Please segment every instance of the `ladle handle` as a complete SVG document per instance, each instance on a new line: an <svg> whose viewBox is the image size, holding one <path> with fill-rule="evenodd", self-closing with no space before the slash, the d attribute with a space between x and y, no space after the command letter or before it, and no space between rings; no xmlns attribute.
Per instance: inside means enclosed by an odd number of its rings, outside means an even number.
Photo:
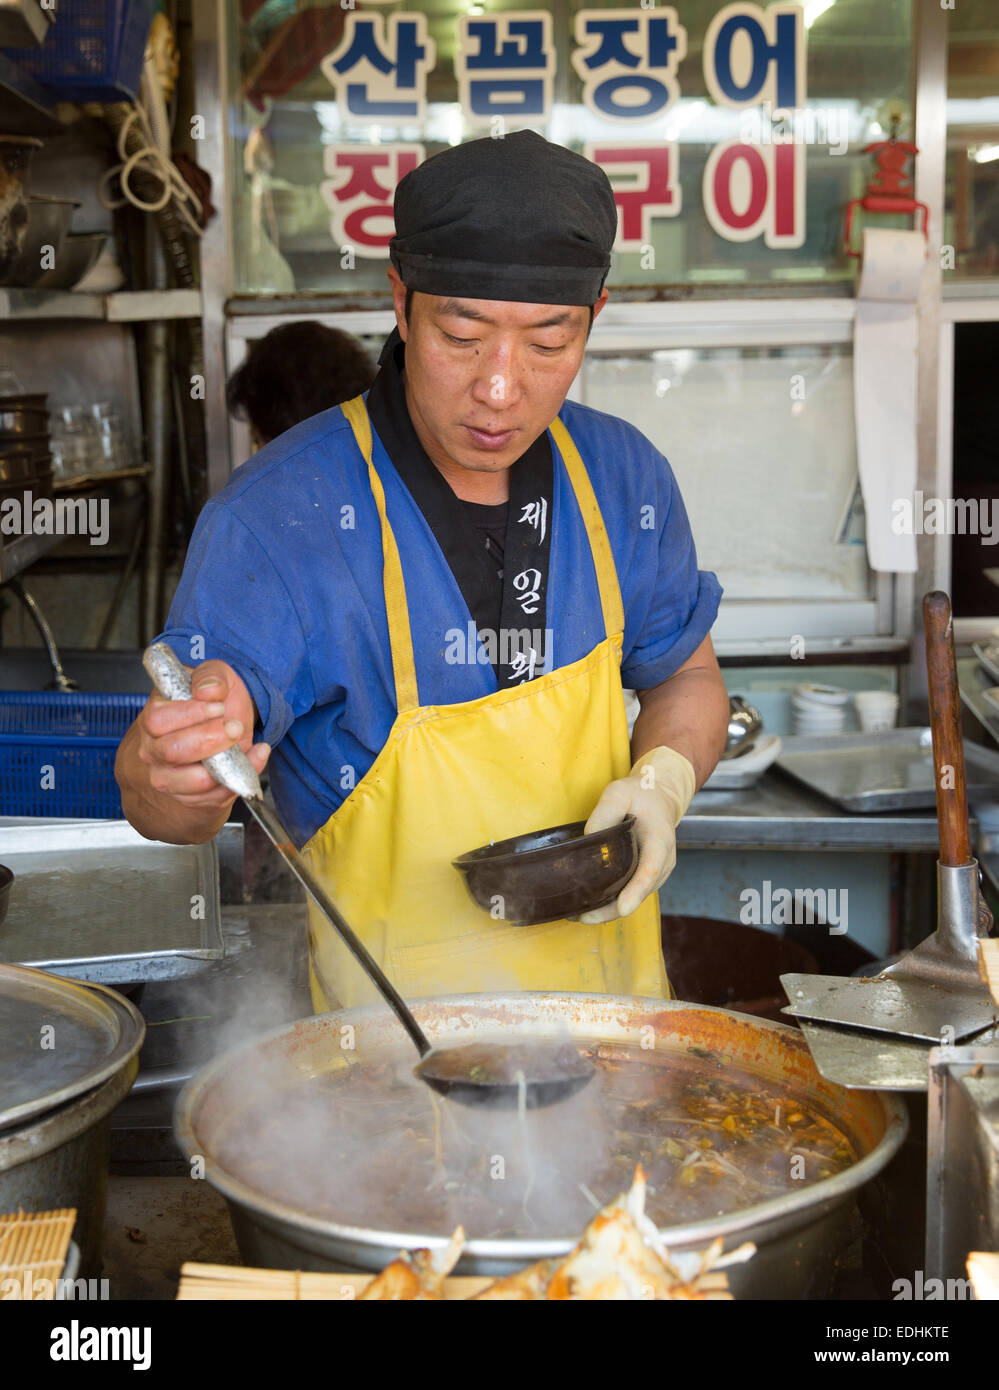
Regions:
<svg viewBox="0 0 999 1390"><path fill-rule="evenodd" d="M923 605L930 719L933 742L935 783L940 845L940 864L949 867L965 866L972 861L960 710L950 599L943 591L934 591L924 596Z"/></svg>
<svg viewBox="0 0 999 1390"><path fill-rule="evenodd" d="M147 648L143 655L143 665L160 695L169 700L187 701L192 699L191 674L166 643L158 642ZM236 743L229 748L202 760L203 764L218 783L236 795L248 800L262 798L263 794L258 775L252 764Z"/></svg>
<svg viewBox="0 0 999 1390"><path fill-rule="evenodd" d="M244 753L236 745L202 761L218 783L243 798L251 812L289 867L333 926L397 1016L422 1057L432 1051L432 1045L394 986L340 913L293 842L279 819L265 802L257 773ZM166 643L156 643L147 648L143 656L143 664L160 694L171 701L192 699L190 674Z"/></svg>

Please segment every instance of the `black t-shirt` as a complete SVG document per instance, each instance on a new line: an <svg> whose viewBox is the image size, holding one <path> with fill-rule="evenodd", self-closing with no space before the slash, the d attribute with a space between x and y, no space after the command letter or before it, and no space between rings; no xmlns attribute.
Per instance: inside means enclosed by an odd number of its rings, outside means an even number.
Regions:
<svg viewBox="0 0 999 1390"><path fill-rule="evenodd" d="M505 537L509 506L507 501L496 504L482 504L463 500L462 505L471 520L481 534L483 544L491 557L495 560L498 580L502 583Z"/></svg>

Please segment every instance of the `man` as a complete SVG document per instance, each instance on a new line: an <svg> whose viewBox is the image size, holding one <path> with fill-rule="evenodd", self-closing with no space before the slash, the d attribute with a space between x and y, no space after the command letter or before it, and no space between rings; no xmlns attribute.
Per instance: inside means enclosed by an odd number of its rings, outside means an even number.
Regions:
<svg viewBox="0 0 999 1390"><path fill-rule="evenodd" d="M244 466L200 518L164 637L194 670L191 704L151 700L122 743L117 766L126 815L143 834L183 842L207 840L223 825L233 797L213 784L200 760L237 740L260 771L269 758L274 801L340 908L407 997L497 989L585 990L669 996L660 947L657 890L675 865L675 826L721 754L729 704L708 635L721 593L714 575L699 573L683 505L666 461L634 427L564 399L581 363L590 323L603 307L617 214L609 181L596 165L530 132L450 148L416 168L397 187L390 276L397 322L370 393L295 428ZM450 861L466 850L528 830L587 817L590 831L615 823L634 813L641 852L636 873L611 907L571 922L515 927L473 904ZM310 930L313 999L319 1010L375 997L332 929L314 914ZM639 691L641 707L629 749L621 680Z"/></svg>

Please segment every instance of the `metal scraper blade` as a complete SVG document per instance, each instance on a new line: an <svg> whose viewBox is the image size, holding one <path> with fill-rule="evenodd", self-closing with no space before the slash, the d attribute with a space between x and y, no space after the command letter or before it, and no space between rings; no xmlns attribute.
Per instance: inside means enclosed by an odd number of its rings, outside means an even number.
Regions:
<svg viewBox="0 0 999 1390"><path fill-rule="evenodd" d="M928 1059L933 1044L879 1033L864 1032L799 1018L799 1025L808 1045L817 1070L828 1081L852 1089L885 1089L901 1091L926 1091L928 1087Z"/></svg>
<svg viewBox="0 0 999 1390"><path fill-rule="evenodd" d="M932 1045L922 1041L844 1028L800 1018L798 1023L809 1047L817 1070L828 1081L851 1089L886 1089L898 1091L926 1091L928 1087L929 1061ZM978 1035L973 1042L975 1046L992 1046L999 1050L999 1028L993 1027Z"/></svg>
<svg viewBox="0 0 999 1390"><path fill-rule="evenodd" d="M916 978L883 976L868 979L821 975L787 974L780 977L790 1003L785 1012L793 1016L878 1033L894 1034L936 1044L957 1042L984 1030L995 1021L996 1007L984 991L981 995Z"/></svg>

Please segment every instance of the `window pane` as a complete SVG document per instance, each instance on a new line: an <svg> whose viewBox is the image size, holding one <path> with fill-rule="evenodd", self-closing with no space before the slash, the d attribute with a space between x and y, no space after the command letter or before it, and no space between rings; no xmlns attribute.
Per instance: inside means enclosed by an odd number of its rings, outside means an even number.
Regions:
<svg viewBox="0 0 999 1390"><path fill-rule="evenodd" d="M948 82L945 243L954 249L953 265L944 260L945 278L977 277L999 275L999 18L994 0L962 0L948 16Z"/></svg>
<svg viewBox="0 0 999 1390"><path fill-rule="evenodd" d="M911 79L911 0L805 0L807 105L791 122L772 119L773 107L727 108L714 101L706 86L702 55L707 27L720 8L718 0L694 0L675 7L687 32L687 53L678 66L679 98L661 117L640 121L606 120L583 104L583 80L572 65L574 19L583 4L559 0L537 13L551 16L556 60L550 120L533 128L576 150L585 144L676 143L675 188L681 199L678 215L651 217L645 249L616 252L609 284L644 288L665 284L771 286L792 280L830 287L850 284L855 266L842 252L843 204L861 193L872 168L861 147L888 131L891 113L900 112L907 136ZM385 259L358 256L354 267L343 266L321 185L338 181L323 165L332 146L422 145L427 155L490 131L463 122L454 67L459 17L522 9L520 0L490 0L489 6L434 0L363 7L364 15L424 14L437 59L427 78L425 119L371 124L341 117L334 89L319 65L341 40L346 11L334 0L303 10L295 0L227 0L230 32L230 129L236 293L333 292L349 295L386 289ZM775 136L803 146L807 188L804 244L772 250L762 238L733 242L715 232L705 212L702 180L709 154L729 139L755 144L770 159ZM605 2L600 7L654 16L657 10Z"/></svg>
<svg viewBox="0 0 999 1390"><path fill-rule="evenodd" d="M621 354L588 353L583 370L584 401L590 406L627 419L643 431L670 461L687 508L701 567L717 572L728 600L866 599L873 596L872 576L867 564L861 505L854 502L857 477L853 408L852 355L846 346L798 347L786 349L700 349Z"/></svg>

